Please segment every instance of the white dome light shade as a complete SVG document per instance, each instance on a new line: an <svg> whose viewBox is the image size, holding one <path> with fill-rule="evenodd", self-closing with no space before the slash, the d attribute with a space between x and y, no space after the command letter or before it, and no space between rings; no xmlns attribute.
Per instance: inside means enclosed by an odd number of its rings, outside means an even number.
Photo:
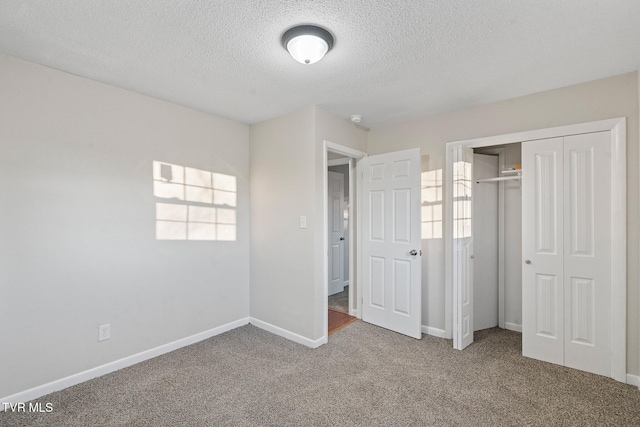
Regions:
<svg viewBox="0 0 640 427"><path fill-rule="evenodd" d="M303 64L312 64L319 61L333 46L334 40L331 34L326 30L316 26L308 25L304 25L289 29L283 34L282 41L283 45L295 60Z"/></svg>
<svg viewBox="0 0 640 427"><path fill-rule="evenodd" d="M310 35L301 35L290 40L287 44L287 49L293 58L297 61L304 64L312 64L319 61L328 51L328 45L324 40L316 36Z"/></svg>

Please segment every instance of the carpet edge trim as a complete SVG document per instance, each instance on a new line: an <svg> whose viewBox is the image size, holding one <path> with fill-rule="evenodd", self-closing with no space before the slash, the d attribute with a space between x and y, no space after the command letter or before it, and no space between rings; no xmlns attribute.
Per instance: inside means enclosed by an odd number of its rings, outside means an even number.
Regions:
<svg viewBox="0 0 640 427"><path fill-rule="evenodd" d="M249 323L250 318L246 317L235 321L153 348L74 374L5 397L0 398L0 402L5 403L12 403L27 402L48 394L55 392L133 365L144 361L212 337L245 325ZM0 405L0 412L4 411L5 405Z"/></svg>

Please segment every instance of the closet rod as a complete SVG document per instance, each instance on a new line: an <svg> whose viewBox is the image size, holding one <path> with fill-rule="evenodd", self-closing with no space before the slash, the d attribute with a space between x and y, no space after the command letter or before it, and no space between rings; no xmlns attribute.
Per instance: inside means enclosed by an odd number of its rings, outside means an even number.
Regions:
<svg viewBox="0 0 640 427"><path fill-rule="evenodd" d="M503 181L510 180L520 180L521 176L517 175L519 176L514 176L498 177L494 178L480 179L476 181L476 183L491 182Z"/></svg>

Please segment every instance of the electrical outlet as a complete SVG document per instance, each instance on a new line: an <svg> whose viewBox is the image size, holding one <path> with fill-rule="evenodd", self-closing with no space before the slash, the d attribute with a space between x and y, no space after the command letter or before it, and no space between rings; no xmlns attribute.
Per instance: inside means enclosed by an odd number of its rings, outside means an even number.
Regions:
<svg viewBox="0 0 640 427"><path fill-rule="evenodd" d="M99 330L98 341L102 341L110 339L110 324L104 324L106 325L101 325L99 326Z"/></svg>

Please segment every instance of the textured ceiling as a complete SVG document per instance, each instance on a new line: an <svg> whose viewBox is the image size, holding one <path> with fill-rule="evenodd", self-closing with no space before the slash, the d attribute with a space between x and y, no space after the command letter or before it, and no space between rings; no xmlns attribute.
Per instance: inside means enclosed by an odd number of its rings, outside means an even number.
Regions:
<svg viewBox="0 0 640 427"><path fill-rule="evenodd" d="M412 0L400 1L378 0L110 0L54 0L26 1L0 0L0 51L61 70L246 123L259 122L311 104L318 105L346 118L353 114L363 114L362 125L374 128L389 124L629 72L640 69L640 0ZM284 30L301 23L314 23L328 28L336 38L335 48L320 62L309 66L296 63L279 44Z"/></svg>

